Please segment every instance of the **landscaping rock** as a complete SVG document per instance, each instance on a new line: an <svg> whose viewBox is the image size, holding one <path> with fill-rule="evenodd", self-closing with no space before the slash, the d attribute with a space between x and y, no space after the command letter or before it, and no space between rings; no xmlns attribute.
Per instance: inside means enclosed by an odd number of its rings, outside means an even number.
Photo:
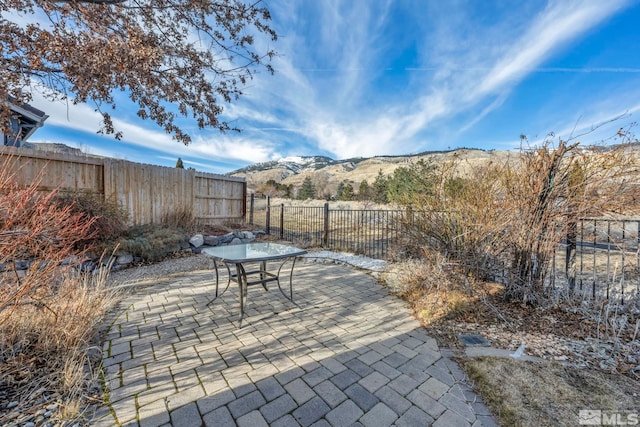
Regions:
<svg viewBox="0 0 640 427"><path fill-rule="evenodd" d="M96 263L95 262L91 260L86 260L88 261L84 261L80 266L80 271L83 272L90 272L94 271L96 267Z"/></svg>
<svg viewBox="0 0 640 427"><path fill-rule="evenodd" d="M194 247L197 248L203 245L204 243L204 236L201 234L196 234L189 239L189 243Z"/></svg>
<svg viewBox="0 0 640 427"><path fill-rule="evenodd" d="M228 233L224 235L218 237L219 244L229 244L236 236L232 233Z"/></svg>
<svg viewBox="0 0 640 427"><path fill-rule="evenodd" d="M133 255L132 255L128 253L124 253L116 257L116 264L121 265L125 265L129 264L133 262Z"/></svg>
<svg viewBox="0 0 640 427"><path fill-rule="evenodd" d="M207 235L208 236L204 236L204 244L210 246L218 246L219 242L219 240L217 236Z"/></svg>
<svg viewBox="0 0 640 427"><path fill-rule="evenodd" d="M236 237L237 238L235 238L228 244L231 245L236 245L244 243L242 241L242 240Z"/></svg>

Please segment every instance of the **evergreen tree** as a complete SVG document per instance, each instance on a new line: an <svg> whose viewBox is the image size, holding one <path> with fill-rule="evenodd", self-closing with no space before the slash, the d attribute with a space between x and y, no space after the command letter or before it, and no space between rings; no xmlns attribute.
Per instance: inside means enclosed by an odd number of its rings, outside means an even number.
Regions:
<svg viewBox="0 0 640 427"><path fill-rule="evenodd" d="M303 182L302 185L298 191L297 199L301 200L314 199L316 195L316 189L310 177L306 177Z"/></svg>
<svg viewBox="0 0 640 427"><path fill-rule="evenodd" d="M360 183L360 187L358 187L358 200L367 201L367 200L371 200L371 188L369 185L369 181L368 183L366 179Z"/></svg>
<svg viewBox="0 0 640 427"><path fill-rule="evenodd" d="M378 174L372 186L372 200L377 203L383 204L388 202L388 198L387 194L388 188L388 178L379 170Z"/></svg>
<svg viewBox="0 0 640 427"><path fill-rule="evenodd" d="M345 201L350 201L354 200L355 196L353 187L350 183L346 183L343 188L343 190L341 194L340 200Z"/></svg>
<svg viewBox="0 0 640 427"><path fill-rule="evenodd" d="M339 183L336 192L335 199L338 200L342 200L342 196L344 189L345 184L344 181Z"/></svg>
<svg viewBox="0 0 640 427"><path fill-rule="evenodd" d="M392 176L387 179L387 193L388 201L403 205L410 204L419 195L426 195L432 193L435 180L435 176L436 166L430 161L420 160L417 162L407 167L401 167L395 170Z"/></svg>
<svg viewBox="0 0 640 427"><path fill-rule="evenodd" d="M359 188L358 195L358 199L362 201L367 201L371 200L371 188L367 180L364 180L360 183Z"/></svg>

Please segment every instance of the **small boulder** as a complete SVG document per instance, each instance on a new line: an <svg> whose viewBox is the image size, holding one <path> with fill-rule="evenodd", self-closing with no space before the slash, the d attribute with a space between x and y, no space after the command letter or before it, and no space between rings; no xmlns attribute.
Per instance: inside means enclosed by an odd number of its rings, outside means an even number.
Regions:
<svg viewBox="0 0 640 427"><path fill-rule="evenodd" d="M116 264L121 265L125 265L129 264L133 262L133 255L132 255L128 253L123 253L116 257Z"/></svg>
<svg viewBox="0 0 640 427"><path fill-rule="evenodd" d="M206 235L208 236L204 236L204 244L205 244L209 246L217 246L218 244L218 237L216 236L210 235Z"/></svg>
<svg viewBox="0 0 640 427"><path fill-rule="evenodd" d="M236 237L237 238L235 238L228 244L232 245L236 245L244 243L242 241L242 240Z"/></svg>
<svg viewBox="0 0 640 427"><path fill-rule="evenodd" d="M221 244L227 244L231 242L235 237L233 233L228 233L224 235L218 237L218 243Z"/></svg>
<svg viewBox="0 0 640 427"><path fill-rule="evenodd" d="M204 238L202 234L196 234L189 239L189 243L194 247L197 248L203 245L204 243Z"/></svg>

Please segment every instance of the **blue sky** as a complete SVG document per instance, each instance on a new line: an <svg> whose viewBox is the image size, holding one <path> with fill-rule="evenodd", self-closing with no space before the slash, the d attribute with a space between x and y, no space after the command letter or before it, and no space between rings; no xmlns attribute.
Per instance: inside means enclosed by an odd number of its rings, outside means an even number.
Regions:
<svg viewBox="0 0 640 427"><path fill-rule="evenodd" d="M53 104L36 96L32 104L51 116L32 138L34 142L57 142L79 147L89 153L172 167L180 156L186 165L206 172L225 173L253 163L291 156L324 155L337 159L365 156L406 154L463 147L503 150L519 148L519 135L526 134L534 145L550 132L563 139L587 133L579 138L583 143L594 143L614 134L616 130L638 120L640 106L640 2L619 0L554 1L462 0L270 0L265 2L272 13L272 26L278 33L279 41L270 44L280 55L272 62L277 74L259 73L249 83L243 98L225 107L224 118L244 130L240 133L221 134L214 130L201 131L186 121L195 141L187 147L173 140L154 124L136 118L133 106L123 102L113 114L117 128L124 133L124 141L97 134L99 118L90 105ZM593 132L588 132L602 123L606 124Z"/></svg>

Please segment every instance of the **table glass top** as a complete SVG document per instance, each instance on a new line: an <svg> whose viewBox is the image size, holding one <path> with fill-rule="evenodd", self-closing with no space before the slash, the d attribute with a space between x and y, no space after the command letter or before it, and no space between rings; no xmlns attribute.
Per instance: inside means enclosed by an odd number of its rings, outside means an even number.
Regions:
<svg viewBox="0 0 640 427"><path fill-rule="evenodd" d="M308 251L292 246L274 243L250 243L248 244L232 245L206 248L202 250L202 253L213 257L219 260L229 262L238 262L263 261L291 257L305 254Z"/></svg>

